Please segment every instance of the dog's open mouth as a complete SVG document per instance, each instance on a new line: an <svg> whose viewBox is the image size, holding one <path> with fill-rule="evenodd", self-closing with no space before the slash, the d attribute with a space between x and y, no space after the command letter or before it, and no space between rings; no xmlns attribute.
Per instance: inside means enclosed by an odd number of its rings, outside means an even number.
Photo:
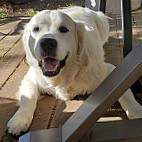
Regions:
<svg viewBox="0 0 142 142"><path fill-rule="evenodd" d="M60 61L56 59L50 57L46 57L48 58L45 58L42 60L43 66L45 70L51 72L52 71L56 71L57 67L61 66L60 65Z"/></svg>
<svg viewBox="0 0 142 142"><path fill-rule="evenodd" d="M62 67L63 68L65 66L66 62L68 56L67 56L62 60L61 61L51 57L47 57L42 59L43 60L39 62L40 68L41 66L42 71L45 76L52 77L58 75Z"/></svg>

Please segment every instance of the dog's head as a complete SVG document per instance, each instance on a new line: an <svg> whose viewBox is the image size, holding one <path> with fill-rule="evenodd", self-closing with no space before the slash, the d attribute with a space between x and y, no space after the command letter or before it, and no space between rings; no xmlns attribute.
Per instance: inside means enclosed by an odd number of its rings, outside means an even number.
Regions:
<svg viewBox="0 0 142 142"><path fill-rule="evenodd" d="M23 41L27 56L28 61L30 65L35 65L40 67L42 71L45 76L52 77L57 76L66 65L67 63L73 59L77 59L78 54L80 54L82 46L79 47L80 43L83 44L83 42L87 42L89 41L86 37L86 41L83 41L83 40L85 25L73 20L72 18L63 12L59 10L55 10L51 11L47 10L44 10L39 13L32 18L25 28L23 37ZM103 30L104 36L105 34L101 24L97 27L101 26L101 29L97 28L95 29L102 30ZM100 39L105 40L101 34L100 35ZM97 26L98 19L96 22L95 21L96 25ZM98 34L97 31L96 34Z"/></svg>
<svg viewBox="0 0 142 142"><path fill-rule="evenodd" d="M23 39L23 44L26 40L28 47L29 48L25 50L27 51L28 49L28 53L30 57L36 59L36 60L41 68L45 76L52 77L58 75L61 69L65 66L66 62L75 52L77 44L75 33L76 33L76 29L74 21L67 15L60 11L54 11L44 10L33 17L30 22L26 25L25 31Z"/></svg>

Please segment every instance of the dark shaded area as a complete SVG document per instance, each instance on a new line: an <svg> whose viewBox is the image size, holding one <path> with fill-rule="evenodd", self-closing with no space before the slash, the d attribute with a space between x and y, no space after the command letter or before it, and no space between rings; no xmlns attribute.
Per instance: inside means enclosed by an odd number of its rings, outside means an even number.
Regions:
<svg viewBox="0 0 142 142"><path fill-rule="evenodd" d="M3 136L1 140L1 142L18 142L19 137L17 136L11 135L13 134L8 133L8 129Z"/></svg>
<svg viewBox="0 0 142 142"><path fill-rule="evenodd" d="M51 0L28 0L28 3L27 1L26 3L27 0L23 0L23 3L20 3L21 0L17 0L15 0L15 3L14 2L14 0L1 0L0 2L0 6L1 6L3 10L2 9L2 14L3 14L5 18L6 16L7 18L8 12L10 16L15 16L28 15L30 10L33 9L33 13L32 13L33 15L34 11L40 11L46 9L54 9L61 8L65 7L78 5L79 6L83 6L85 5L85 1L83 0L53 0L55 1ZM19 1L19 5L18 2L16 1ZM16 4L15 4L16 2L18 3Z"/></svg>

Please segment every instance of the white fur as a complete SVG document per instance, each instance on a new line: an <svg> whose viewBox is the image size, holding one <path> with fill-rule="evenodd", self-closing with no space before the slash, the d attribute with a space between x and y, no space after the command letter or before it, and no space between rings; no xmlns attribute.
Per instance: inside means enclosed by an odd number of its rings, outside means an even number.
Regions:
<svg viewBox="0 0 142 142"><path fill-rule="evenodd" d="M18 110L8 123L9 132L13 134L18 135L23 131L27 131L31 123L35 109L36 109L36 104L39 94L43 93L47 93L52 95L59 99L66 100L70 100L78 94L82 94L83 95L87 93L89 94L97 88L98 86L108 75L115 67L112 65L104 62L104 58L103 45L107 40L109 31L109 27L108 22L104 14L100 12L95 12L85 8L77 7L60 10L55 10L53 11L45 10L34 16L31 20L25 27L23 38L23 42L27 57L27 60L30 66L30 68L28 72L25 76L19 89L18 96L20 101ZM61 69L60 73L54 77L47 77L43 75L41 69L39 68L37 60L33 57L29 49L28 44L29 36L30 34L35 38L37 42L40 37L47 33L53 35L56 39L58 43L57 56L57 60L62 60L68 54L69 56L66 62L65 67ZM127 113L129 118L137 118L142 117L142 107L137 103L129 89L119 100L123 108ZM59 32L57 28L62 25L68 26L69 32L64 34ZM31 30L36 26L40 26L40 32L35 33Z"/></svg>

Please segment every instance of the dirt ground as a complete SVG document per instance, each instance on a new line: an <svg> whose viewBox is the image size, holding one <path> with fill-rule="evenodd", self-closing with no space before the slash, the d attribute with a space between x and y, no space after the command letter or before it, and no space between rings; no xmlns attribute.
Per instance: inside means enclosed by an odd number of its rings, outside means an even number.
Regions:
<svg viewBox="0 0 142 142"><path fill-rule="evenodd" d="M46 9L55 9L67 7L72 6L76 6L74 5L80 6L84 6L85 4L85 0L29 0L31 1L24 4L13 4L12 5L11 0L0 0L0 13L2 13L3 17L3 18L17 16L31 16L35 14L39 11Z"/></svg>

